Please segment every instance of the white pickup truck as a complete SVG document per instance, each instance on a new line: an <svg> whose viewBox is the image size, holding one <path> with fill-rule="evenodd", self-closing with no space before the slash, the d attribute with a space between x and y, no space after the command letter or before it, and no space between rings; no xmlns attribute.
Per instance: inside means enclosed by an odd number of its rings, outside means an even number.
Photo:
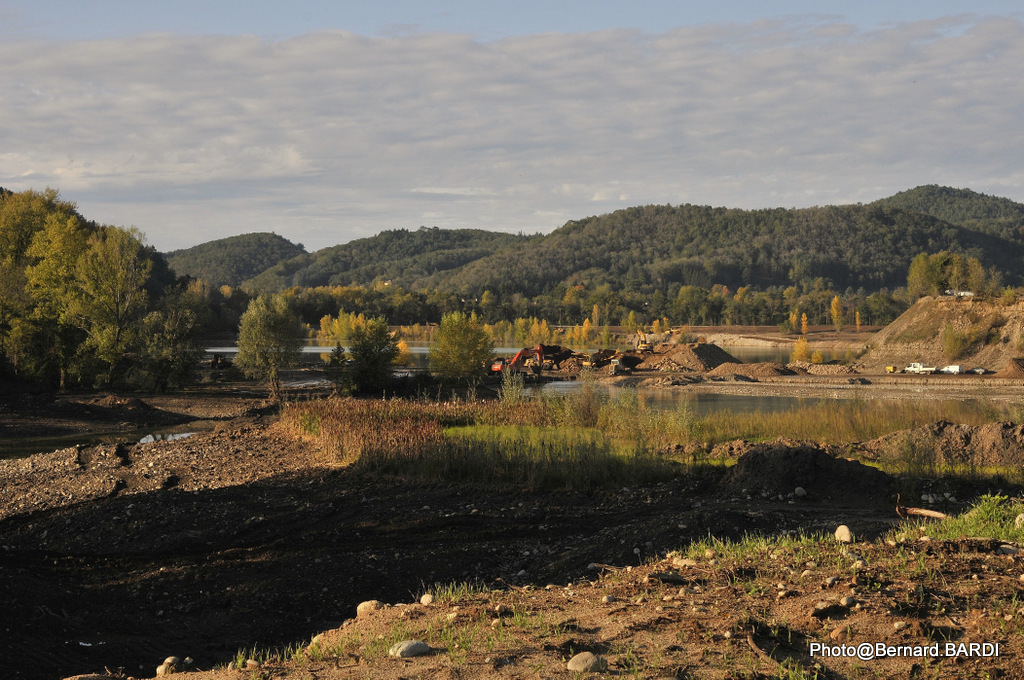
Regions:
<svg viewBox="0 0 1024 680"><path fill-rule="evenodd" d="M916 362L910 364L905 368L904 372L910 374L930 374L935 373L937 369L933 366L929 367L921 363Z"/></svg>

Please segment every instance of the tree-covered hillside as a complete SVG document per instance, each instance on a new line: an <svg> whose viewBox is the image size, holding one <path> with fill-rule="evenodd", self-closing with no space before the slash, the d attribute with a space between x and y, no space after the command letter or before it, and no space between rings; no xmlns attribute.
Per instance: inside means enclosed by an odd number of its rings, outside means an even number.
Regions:
<svg viewBox="0 0 1024 680"><path fill-rule="evenodd" d="M986 233L1020 241L1024 235L1024 205L1005 198L990 196L967 189L958 189L934 185L928 185L898 193L891 197L877 201L873 205L901 208L930 215L944 221Z"/></svg>
<svg viewBox="0 0 1024 680"><path fill-rule="evenodd" d="M247 286L260 290L278 290L294 286L367 285L382 281L409 288L421 288L432 277L449 273L498 251L516 247L529 241L528 237L506 233L467 229L453 230L426 227L413 231L401 229L384 231L375 236L301 255L282 262L248 281Z"/></svg>
<svg viewBox="0 0 1024 680"><path fill-rule="evenodd" d="M225 284L236 286L281 262L305 253L302 244L294 244L282 237L273 233L250 233L207 242L187 249L172 251L165 256L169 264L178 274L203 279L216 288Z"/></svg>
<svg viewBox="0 0 1024 680"><path fill-rule="evenodd" d="M692 205L652 205L635 207L569 222L546 236L527 236L468 229L391 230L310 253L274 234L250 234L208 243L167 255L171 266L180 273L257 290L272 291L295 287L351 285L369 286L386 281L410 290L438 290L461 296L478 297L486 291L505 297L516 295L531 297L574 286L674 295L680 286L777 287L807 287L819 280L838 290L891 290L904 285L910 262L917 254L947 251L973 257L998 271L1007 284L1021 283L1020 262L1024 254L1024 205L968 190L934 186L919 187L867 205L847 205L792 209L745 210Z"/></svg>
<svg viewBox="0 0 1024 680"><path fill-rule="evenodd" d="M910 262L919 253L946 250L971 254L1003 271L1008 282L1019 282L1018 262L1024 255L1024 244L1017 238L1007 238L947 223L919 212L881 206L833 206L799 209L744 210L685 205L677 207L654 205L626 209L569 223L549 235L518 248L497 253L470 264L446 280L435 276L431 285L451 288L474 295L485 290L536 295L554 286L580 284L592 287L606 283L618 290L667 289L673 284L707 287L713 285L769 287L807 284L820 278L837 289L890 289L903 285Z"/></svg>

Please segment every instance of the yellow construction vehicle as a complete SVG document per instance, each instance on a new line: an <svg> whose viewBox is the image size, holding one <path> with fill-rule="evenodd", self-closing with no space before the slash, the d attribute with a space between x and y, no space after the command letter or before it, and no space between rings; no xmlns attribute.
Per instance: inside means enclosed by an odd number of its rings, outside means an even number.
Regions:
<svg viewBox="0 0 1024 680"><path fill-rule="evenodd" d="M648 339L642 330L638 329L637 332L637 338L636 349L638 352L649 353L653 353L653 344Z"/></svg>

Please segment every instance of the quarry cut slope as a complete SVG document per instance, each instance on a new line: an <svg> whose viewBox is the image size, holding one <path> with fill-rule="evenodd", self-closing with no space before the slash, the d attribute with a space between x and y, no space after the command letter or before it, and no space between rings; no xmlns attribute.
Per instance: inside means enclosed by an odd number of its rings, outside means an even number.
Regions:
<svg viewBox="0 0 1024 680"><path fill-rule="evenodd" d="M1024 301L1006 305L997 302L947 297L924 297L874 337L871 350L861 359L860 366L869 369L882 369L890 365L902 368L912 362L919 362L938 367L957 363L967 369L979 366L991 371L1001 371L1015 358L1024 357Z"/></svg>

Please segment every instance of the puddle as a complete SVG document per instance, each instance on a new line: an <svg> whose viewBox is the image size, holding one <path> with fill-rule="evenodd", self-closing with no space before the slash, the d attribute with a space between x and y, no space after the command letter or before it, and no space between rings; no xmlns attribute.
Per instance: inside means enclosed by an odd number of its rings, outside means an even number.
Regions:
<svg viewBox="0 0 1024 680"><path fill-rule="evenodd" d="M180 433L159 433L149 434L139 439L138 443L143 444L159 442L173 441L190 437L196 434L196 432L182 432Z"/></svg>
<svg viewBox="0 0 1024 680"><path fill-rule="evenodd" d="M53 451L78 445L87 446L125 442L136 442L140 444L173 441L187 438L199 433L212 431L219 425L218 421L200 420L181 425L158 428L149 428L133 430L113 430L97 432L38 437L0 439L0 459L20 458L39 453L48 453Z"/></svg>

